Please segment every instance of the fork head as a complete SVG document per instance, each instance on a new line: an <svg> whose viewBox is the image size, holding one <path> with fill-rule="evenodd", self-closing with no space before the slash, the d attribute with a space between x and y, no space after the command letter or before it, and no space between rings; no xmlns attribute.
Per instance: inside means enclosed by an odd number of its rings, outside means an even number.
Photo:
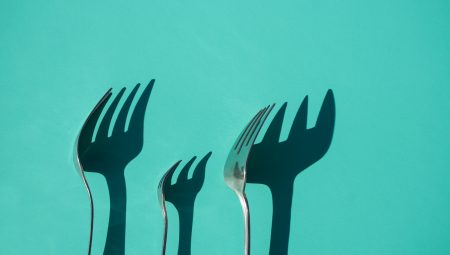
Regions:
<svg viewBox="0 0 450 255"><path fill-rule="evenodd" d="M260 110L252 119L247 125L238 137L231 149L225 164L224 171L224 179L227 185L234 191L241 194L244 192L246 179L246 166L248 157L254 143L259 132L271 110L274 108L274 103Z"/></svg>
<svg viewBox="0 0 450 255"><path fill-rule="evenodd" d="M171 176L178 166L180 164L181 160L179 160L171 167L169 169L163 176L160 181L158 186L157 193L158 199L163 217L164 221L163 243L162 248L162 255L166 254L165 253L167 240L167 234L168 224L167 211L165 205L165 200L166 202L164 191L164 187L169 179L169 183L170 181L169 175L170 176Z"/></svg>
<svg viewBox="0 0 450 255"><path fill-rule="evenodd" d="M143 122L146 108L154 82L152 79L144 90L137 103L132 113L130 113L131 104L141 84L137 84L126 99L117 116L115 123L113 123L113 116L126 89L122 88L107 109L102 119L99 120L101 114L112 95L112 90L108 90L90 114L84 124L79 134L76 144L76 157L79 168L83 171L94 172L100 173L104 175L114 174L113 171L123 170L127 164L139 154L143 146ZM126 121L129 114L130 118L128 129L126 127ZM93 133L97 124L99 127L96 134ZM108 132L112 127L112 133L109 137Z"/></svg>
<svg viewBox="0 0 450 255"><path fill-rule="evenodd" d="M178 166L181 162L181 160L179 160L167 170L168 171L164 174L159 183L157 192L158 196L158 200L161 208L162 210L163 217L166 219L167 215L166 212L165 203L166 199L164 191L165 187L165 185L169 184L170 186L170 181L171 177Z"/></svg>

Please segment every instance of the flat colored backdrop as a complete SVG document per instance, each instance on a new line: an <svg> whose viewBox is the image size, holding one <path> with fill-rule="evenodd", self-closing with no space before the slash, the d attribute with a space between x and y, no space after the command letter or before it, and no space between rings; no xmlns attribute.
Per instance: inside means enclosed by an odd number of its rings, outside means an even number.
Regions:
<svg viewBox="0 0 450 255"><path fill-rule="evenodd" d="M207 165L205 183L195 202L192 254L243 254L243 222L239 201L223 182L223 166L230 147L245 124L259 108L273 102L279 107L287 100L288 105L283 134L284 139L297 109L304 96L309 95L308 126L313 126L327 89L333 89L336 101L336 123L334 137L328 153L318 162L297 176L295 184L289 254L371 254L447 255L450 250L450 2L443 0L419 1L335 1L279 1L272 3L257 1L86 1L7 1L0 2L0 205L0 254L56 254L77 255L86 253L89 221L88 197L73 163L73 149L77 133L91 109L110 86L115 93L124 85L130 90L138 82L145 84L155 77L156 81L148 106L145 122L145 142L143 151L127 168L128 201L126 254L160 254L163 223L156 195L157 184L163 173L177 160L213 153ZM268 254L272 205L268 188L250 184L247 188L252 215L252 254ZM97 203L93 254L100 254L104 245L109 207L106 183L101 175L87 174ZM174 206L169 206L169 229L168 254L177 254L178 220Z"/></svg>

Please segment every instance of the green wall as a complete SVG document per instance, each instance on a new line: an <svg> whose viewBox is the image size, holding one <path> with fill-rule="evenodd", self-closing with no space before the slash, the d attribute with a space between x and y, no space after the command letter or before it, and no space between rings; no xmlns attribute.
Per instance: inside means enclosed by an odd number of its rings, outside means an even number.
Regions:
<svg viewBox="0 0 450 255"><path fill-rule="evenodd" d="M450 71L450 2L442 0L420 1L338 1L334 0L261 2L257 1L78 1L0 1L0 160L0 254L86 254L89 225L89 205L87 195L73 162L73 149L77 133L91 109L110 86L115 93L124 85L130 90L138 82L145 84L156 78L145 121L145 142L143 151L127 168L128 201L126 254L160 254L163 222L156 194L157 185L163 173L179 158L186 162L192 155L203 156L209 151L214 152L207 166L205 183L196 200L192 249L192 254L243 254L243 222L239 201L223 182L223 166L231 146L244 125L259 108L273 102L279 107L287 100L288 105L283 133L285 137L297 109L304 96L309 94L309 112L308 125L312 127L326 91L333 88L336 101L336 121L333 141L327 154L318 162L300 174L295 182L290 245L290 254L373 254L450 255ZM271 207L270 193L264 186L247 185L252 221L252 254L267 254L270 239ZM94 195L96 214L93 254L101 254L105 237L109 204L106 183L101 175L87 173ZM169 229L168 254L176 254L178 233L177 213L169 204Z"/></svg>

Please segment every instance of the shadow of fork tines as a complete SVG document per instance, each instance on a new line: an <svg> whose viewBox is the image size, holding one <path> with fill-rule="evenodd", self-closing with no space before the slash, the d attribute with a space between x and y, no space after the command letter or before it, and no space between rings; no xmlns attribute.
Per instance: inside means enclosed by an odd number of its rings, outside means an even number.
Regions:
<svg viewBox="0 0 450 255"><path fill-rule="evenodd" d="M296 115L290 130L287 140L279 142L282 124L287 104L286 102L277 113L269 126L261 143L255 144L249 156L247 172L247 183L253 183L264 184L269 187L272 197L273 209L271 235L270 250L269 254L274 255L284 255L288 254L292 199L293 195L293 187L296 176L301 172L316 162L324 156L330 146L333 134L335 121L335 103L332 90L328 90L319 113L315 127L307 129L308 97L305 97Z"/></svg>
<svg viewBox="0 0 450 255"><path fill-rule="evenodd" d="M110 201L110 210L109 221L104 253L109 255L113 254L122 255L125 253L126 206L126 189L124 173L125 168L141 151L143 147L143 140L144 118L146 109L153 86L155 80L151 80L144 90L139 98L133 111L131 113L131 105L141 84L137 84L125 100L121 108L118 108L119 103L125 91L125 87L121 89L107 109L101 121L100 116L112 94L107 92L106 98L99 103L86 122L79 136L78 151L80 163L84 171L100 173L105 177L109 191ZM119 111L116 121L113 124L113 116L116 111ZM128 115L131 118L127 129L126 122ZM94 135L94 128L99 123L98 131ZM112 133L109 137L108 132L112 127Z"/></svg>

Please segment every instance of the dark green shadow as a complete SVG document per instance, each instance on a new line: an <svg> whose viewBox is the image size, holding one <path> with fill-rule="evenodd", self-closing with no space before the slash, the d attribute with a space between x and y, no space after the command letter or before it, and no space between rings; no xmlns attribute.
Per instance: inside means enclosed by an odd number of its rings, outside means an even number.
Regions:
<svg viewBox="0 0 450 255"><path fill-rule="evenodd" d="M297 175L323 157L330 146L333 134L335 121L335 103L333 93L330 89L326 95L321 108L315 127L308 129L306 128L307 120L308 97L305 98L299 108L294 120L287 140L280 142L280 134L287 103L283 104L272 121L261 143L254 145L251 151L247 165L247 183L265 184L271 191L273 207L270 249L270 255L287 255L288 251L291 217L291 212L294 182Z"/></svg>

